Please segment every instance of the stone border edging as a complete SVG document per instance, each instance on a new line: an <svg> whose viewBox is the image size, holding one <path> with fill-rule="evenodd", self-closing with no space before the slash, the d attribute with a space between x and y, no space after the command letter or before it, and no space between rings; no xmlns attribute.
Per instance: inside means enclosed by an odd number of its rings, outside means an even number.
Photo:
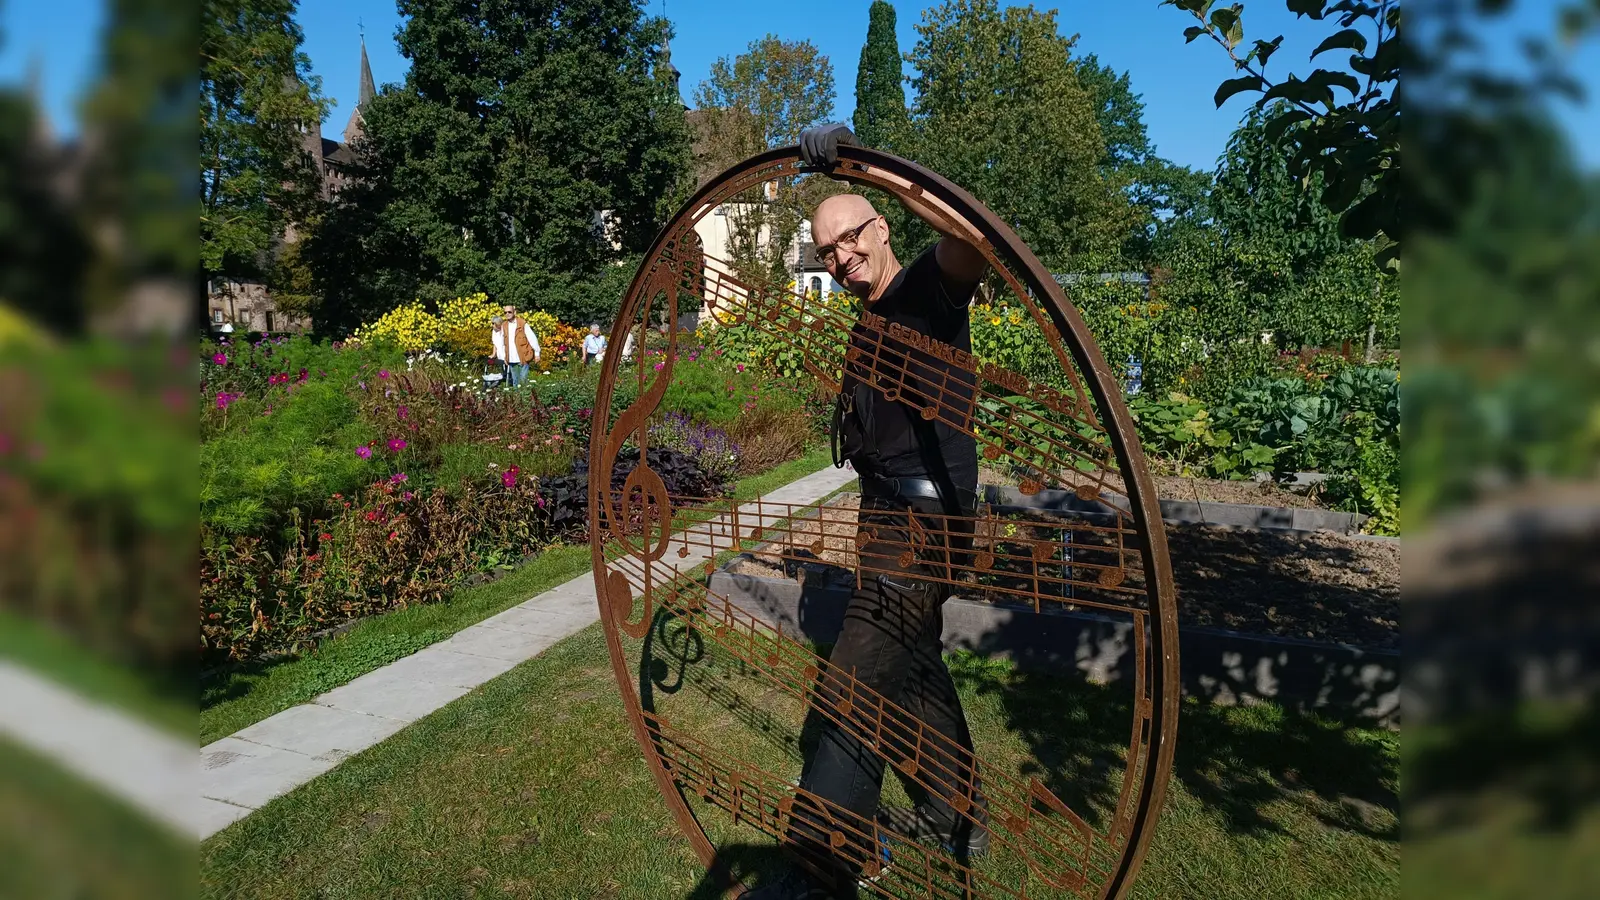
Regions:
<svg viewBox="0 0 1600 900"><path fill-rule="evenodd" d="M1197 524L1295 531L1331 531L1347 534L1356 533L1367 517L1363 514L1325 510L1197 501L1162 499L1160 504L1163 520L1171 524ZM1080 499L1075 492L1049 489L1025 496L1015 487L983 485L984 501L1002 511L1016 513L1041 512L1066 513L1099 524L1112 524L1119 512L1126 515L1126 508L1120 504Z"/></svg>

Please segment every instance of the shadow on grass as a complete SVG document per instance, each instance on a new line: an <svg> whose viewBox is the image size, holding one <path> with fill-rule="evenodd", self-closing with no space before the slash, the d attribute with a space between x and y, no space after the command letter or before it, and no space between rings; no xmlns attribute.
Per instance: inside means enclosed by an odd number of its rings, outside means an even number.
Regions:
<svg viewBox="0 0 1600 900"><path fill-rule="evenodd" d="M1191 699L1182 705L1173 774L1193 797L1219 814L1230 831L1257 835L1285 832L1269 808L1277 801L1316 796L1317 816L1325 826L1384 840L1398 841L1396 780L1397 735L1357 728L1327 717L1283 710L1274 706L1233 707L1211 706ZM1070 674L1011 668L1007 663L963 654L951 658L953 676L961 688L998 698L1008 729L1024 740L1033 758L1022 765L1022 775L1035 777L1098 828L1104 828L1116 806L1132 722L1131 696L1115 688L1090 684Z"/></svg>

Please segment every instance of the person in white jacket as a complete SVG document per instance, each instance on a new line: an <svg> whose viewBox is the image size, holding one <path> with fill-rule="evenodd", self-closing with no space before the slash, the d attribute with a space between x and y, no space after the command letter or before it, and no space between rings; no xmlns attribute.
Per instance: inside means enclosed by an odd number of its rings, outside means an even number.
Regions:
<svg viewBox="0 0 1600 900"><path fill-rule="evenodd" d="M495 358L506 363L508 381L514 388L526 382L530 363L538 363L542 354L536 333L522 316L518 315L513 305L508 304L503 307L503 314L500 325L493 330L492 339Z"/></svg>

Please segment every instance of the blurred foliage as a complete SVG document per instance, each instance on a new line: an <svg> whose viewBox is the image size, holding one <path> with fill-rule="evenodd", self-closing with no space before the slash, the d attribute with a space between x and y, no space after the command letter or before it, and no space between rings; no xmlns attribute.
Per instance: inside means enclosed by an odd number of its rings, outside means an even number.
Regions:
<svg viewBox="0 0 1600 900"><path fill-rule="evenodd" d="M167 354L161 346L97 342L77 346L7 344L0 351L0 603L20 614L48 621L106 657L146 667L179 669L192 660L186 599L193 572L196 449L190 388L184 385L187 356Z"/></svg>

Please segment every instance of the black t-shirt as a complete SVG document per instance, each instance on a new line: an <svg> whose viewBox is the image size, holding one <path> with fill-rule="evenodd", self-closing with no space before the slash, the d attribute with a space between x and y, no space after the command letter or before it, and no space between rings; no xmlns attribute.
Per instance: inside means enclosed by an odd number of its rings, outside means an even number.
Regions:
<svg viewBox="0 0 1600 900"><path fill-rule="evenodd" d="M841 389L843 454L863 473L888 477L912 477L943 481L971 490L976 488L978 460L975 438L949 423L964 422L975 390L975 375L947 357L971 354L969 307L976 284L954 282L939 267L932 247L899 272L878 300L867 308L853 330ZM930 420L923 411L930 408L935 412ZM935 346L917 336L939 343Z"/></svg>

